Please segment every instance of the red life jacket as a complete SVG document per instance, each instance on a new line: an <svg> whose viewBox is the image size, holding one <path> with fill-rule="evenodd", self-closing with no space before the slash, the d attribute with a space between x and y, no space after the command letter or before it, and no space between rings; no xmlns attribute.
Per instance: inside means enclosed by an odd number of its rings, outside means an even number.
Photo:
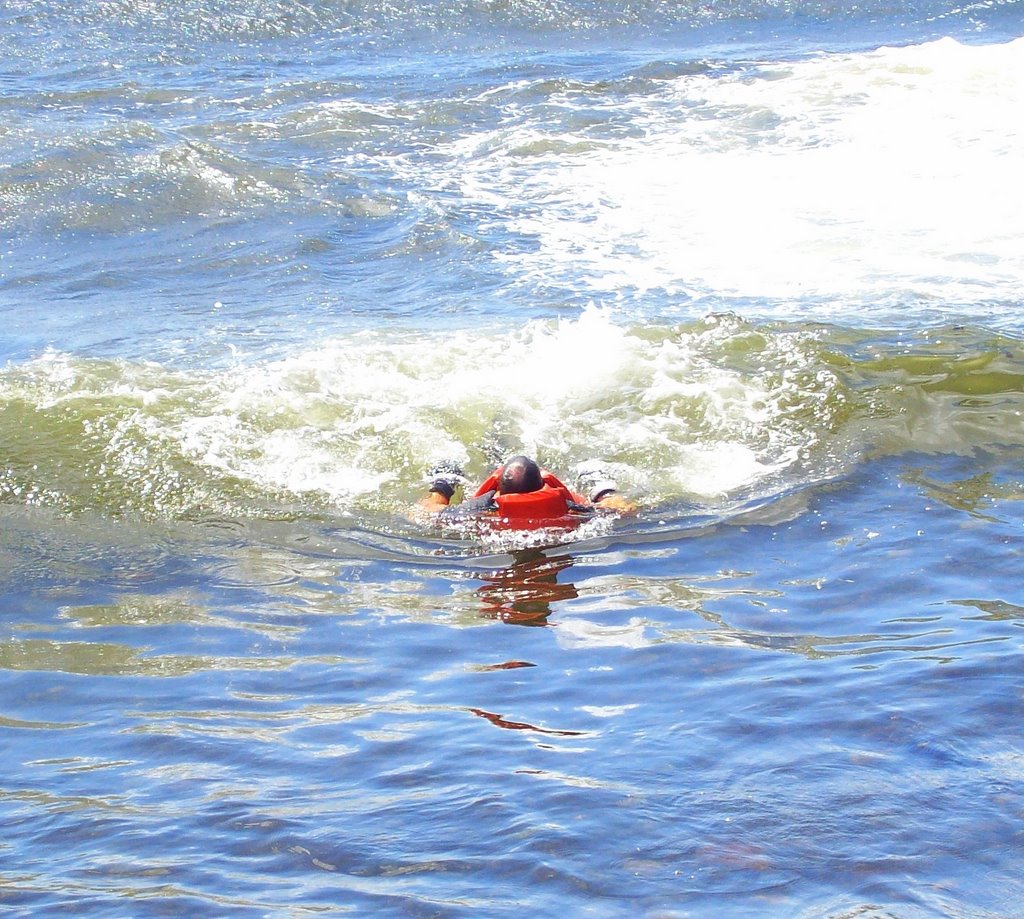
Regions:
<svg viewBox="0 0 1024 919"><path fill-rule="evenodd" d="M573 492L549 471L541 469L543 484L539 490L524 493L502 494L497 490L503 467L498 467L480 486L473 497L479 497L494 491L493 499L497 506L497 511L492 512L495 526L518 529L537 529L547 527L573 527L588 518L589 502L583 497Z"/></svg>

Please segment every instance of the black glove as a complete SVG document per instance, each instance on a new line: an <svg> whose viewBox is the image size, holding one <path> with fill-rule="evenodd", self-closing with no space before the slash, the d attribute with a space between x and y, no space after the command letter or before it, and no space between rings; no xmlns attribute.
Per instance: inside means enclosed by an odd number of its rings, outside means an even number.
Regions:
<svg viewBox="0 0 1024 919"><path fill-rule="evenodd" d="M460 466L455 461L442 461L434 466L428 473L428 477L431 483L428 490L443 495L446 499L450 500L454 494L457 487L464 485L466 480Z"/></svg>

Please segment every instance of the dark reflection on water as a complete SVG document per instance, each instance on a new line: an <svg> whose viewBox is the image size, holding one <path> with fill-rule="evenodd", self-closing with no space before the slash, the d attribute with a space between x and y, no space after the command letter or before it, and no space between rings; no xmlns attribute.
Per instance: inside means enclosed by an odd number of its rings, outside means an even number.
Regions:
<svg viewBox="0 0 1024 919"><path fill-rule="evenodd" d="M509 720L496 713L489 712L479 709L470 709L472 713L481 717L497 727L508 730L523 730L558 736L581 736L586 732L578 731L550 729L523 722Z"/></svg>
<svg viewBox="0 0 1024 919"><path fill-rule="evenodd" d="M806 497L804 511L763 523L716 524L678 538L637 528L605 540L485 557L401 541L292 526L116 528L95 519L43 526L30 513L10 515L0 541L5 612L0 624L0 820L0 905L21 913L279 915L348 911L364 915L806 915L1012 915L1021 898L1020 819L1024 811L1024 761L1017 741L1021 716L1021 502L1010 499L1013 465L991 460L989 499L936 501L963 479L967 460L915 457L924 485L910 485L906 463L879 464Z"/></svg>
<svg viewBox="0 0 1024 919"><path fill-rule="evenodd" d="M575 586L569 580L559 583L558 576L573 565L572 555L547 556L542 549L529 549L514 553L514 561L510 566L479 575L485 583L476 590L481 600L483 616L518 625L544 625L552 610L551 604L558 601L574 599L578 596Z"/></svg>

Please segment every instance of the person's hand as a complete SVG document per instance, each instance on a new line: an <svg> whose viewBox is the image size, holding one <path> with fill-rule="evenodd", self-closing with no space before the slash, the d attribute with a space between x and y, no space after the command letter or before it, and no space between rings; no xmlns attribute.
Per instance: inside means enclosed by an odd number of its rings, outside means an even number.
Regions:
<svg viewBox="0 0 1024 919"><path fill-rule="evenodd" d="M595 507L623 514L634 513L637 509L637 504L617 491L617 482L598 462L588 462L577 467L577 489L581 494L586 496Z"/></svg>
<svg viewBox="0 0 1024 919"><path fill-rule="evenodd" d="M466 480L459 464L453 461L442 461L434 466L428 473L430 483L428 499L433 503L437 503L441 506L447 506L457 489L463 486ZM433 499L444 499L439 501Z"/></svg>
<svg viewBox="0 0 1024 919"><path fill-rule="evenodd" d="M598 504L606 494L617 492L617 484L613 477L599 464L591 462L582 464L577 467L577 489L579 493L587 498L591 503Z"/></svg>

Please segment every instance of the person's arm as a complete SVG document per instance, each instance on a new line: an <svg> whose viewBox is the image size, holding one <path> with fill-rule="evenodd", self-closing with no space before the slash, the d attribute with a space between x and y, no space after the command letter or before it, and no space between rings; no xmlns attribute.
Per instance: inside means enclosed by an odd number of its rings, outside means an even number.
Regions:
<svg viewBox="0 0 1024 919"><path fill-rule="evenodd" d="M463 487L466 481L461 469L456 463L446 462L437 465L431 472L432 480L427 494L419 499L416 506L420 517L425 515L434 519L443 514L445 519L454 520L465 517L469 517L496 509L494 501L495 490L490 490L481 495L467 498L454 505L450 503L457 490Z"/></svg>
<svg viewBox="0 0 1024 919"><path fill-rule="evenodd" d="M449 506L450 497L436 491L430 491L428 494L420 498L417 503L417 506L429 512L438 512L443 510Z"/></svg>
<svg viewBox="0 0 1024 919"><path fill-rule="evenodd" d="M497 505L494 501L495 491L491 490L481 495L466 498L456 505L449 507L442 508L441 512L447 520L455 520L477 516L497 509Z"/></svg>
<svg viewBox="0 0 1024 919"><path fill-rule="evenodd" d="M448 461L437 464L430 472L431 482L427 494L418 499L414 511L416 517L432 517L446 510L457 489L462 486L465 480L460 466L456 463Z"/></svg>
<svg viewBox="0 0 1024 919"><path fill-rule="evenodd" d="M610 510L618 513L627 514L635 513L638 509L638 505L617 491L607 491L594 502L594 506L600 508Z"/></svg>
<svg viewBox="0 0 1024 919"><path fill-rule="evenodd" d="M578 478L579 487L589 500L593 507L623 514L635 513L638 509L637 504L619 492L616 481L598 464L587 464L579 471Z"/></svg>

